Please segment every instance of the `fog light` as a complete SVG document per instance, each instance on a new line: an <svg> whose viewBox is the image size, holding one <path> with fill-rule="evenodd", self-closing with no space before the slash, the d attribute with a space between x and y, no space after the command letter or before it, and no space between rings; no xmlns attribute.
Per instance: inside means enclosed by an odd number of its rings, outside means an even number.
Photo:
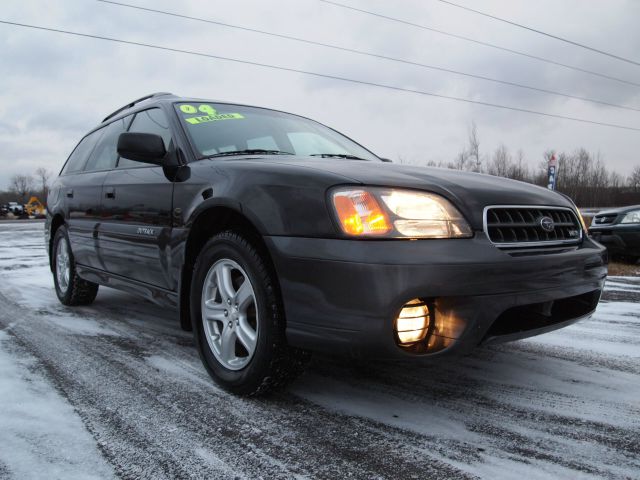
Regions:
<svg viewBox="0 0 640 480"><path fill-rule="evenodd" d="M429 309L426 303L418 299L414 299L403 306L396 321L396 333L400 344L407 345L419 342L425 339L430 322Z"/></svg>

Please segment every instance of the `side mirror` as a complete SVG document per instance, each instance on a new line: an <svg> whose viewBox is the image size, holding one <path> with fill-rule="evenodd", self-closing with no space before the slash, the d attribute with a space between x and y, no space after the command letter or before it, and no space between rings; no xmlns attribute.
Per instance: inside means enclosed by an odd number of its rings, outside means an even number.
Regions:
<svg viewBox="0 0 640 480"><path fill-rule="evenodd" d="M167 153L161 136L155 134L141 133L134 133L128 132L120 134L117 146L117 152L121 157L135 161L163 166L163 161Z"/></svg>

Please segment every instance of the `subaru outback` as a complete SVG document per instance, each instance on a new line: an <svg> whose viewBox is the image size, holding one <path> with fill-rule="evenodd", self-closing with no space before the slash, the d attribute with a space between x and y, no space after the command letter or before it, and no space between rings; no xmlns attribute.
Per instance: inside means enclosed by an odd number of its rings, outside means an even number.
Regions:
<svg viewBox="0 0 640 480"><path fill-rule="evenodd" d="M101 285L136 293L156 303L175 308L182 328L192 332L205 368L219 385L237 394L259 394L284 385L300 372L312 351L337 353L365 358L397 358L419 361L452 354L463 354L480 345L519 339L563 327L594 313L607 272L605 249L589 238L574 203L562 195L538 186L480 174L397 164L387 161L340 133L307 118L270 109L189 98L159 92L130 103L110 115L79 142L67 160L48 197L45 234L57 297L65 305L91 304Z"/></svg>

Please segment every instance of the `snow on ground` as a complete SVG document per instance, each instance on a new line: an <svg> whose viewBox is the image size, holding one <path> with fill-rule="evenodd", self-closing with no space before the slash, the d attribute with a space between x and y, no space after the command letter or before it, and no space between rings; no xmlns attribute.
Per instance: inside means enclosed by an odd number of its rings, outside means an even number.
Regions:
<svg viewBox="0 0 640 480"><path fill-rule="evenodd" d="M378 364L317 357L305 375L286 392L264 399L236 398L220 390L209 380L195 352L190 334L180 331L175 313L120 292L102 288L93 306L71 309L57 303L42 241L42 224L0 224L0 451L0 478L108 478L113 475L124 478L499 478L640 478L640 279L613 277L595 316L568 328L520 342L482 348L470 356L427 364Z"/></svg>
<svg viewBox="0 0 640 480"><path fill-rule="evenodd" d="M36 359L25 353L7 333L0 331L0 445L0 476L27 479L53 478L82 479L113 478L113 470L100 454L92 438L69 403L57 393L52 384L39 373L43 368Z"/></svg>

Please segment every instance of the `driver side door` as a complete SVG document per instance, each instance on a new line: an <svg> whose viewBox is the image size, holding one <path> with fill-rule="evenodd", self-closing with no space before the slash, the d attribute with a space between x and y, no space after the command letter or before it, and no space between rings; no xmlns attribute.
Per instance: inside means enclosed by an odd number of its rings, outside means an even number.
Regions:
<svg viewBox="0 0 640 480"><path fill-rule="evenodd" d="M177 287L170 273L173 183L166 178L162 167L134 161L120 157L116 168L107 175L102 188L102 219L100 229L100 252L106 271L124 278L174 291ZM167 117L160 108L152 108L136 113L128 130L130 132L157 134L161 136L168 151L173 140Z"/></svg>

